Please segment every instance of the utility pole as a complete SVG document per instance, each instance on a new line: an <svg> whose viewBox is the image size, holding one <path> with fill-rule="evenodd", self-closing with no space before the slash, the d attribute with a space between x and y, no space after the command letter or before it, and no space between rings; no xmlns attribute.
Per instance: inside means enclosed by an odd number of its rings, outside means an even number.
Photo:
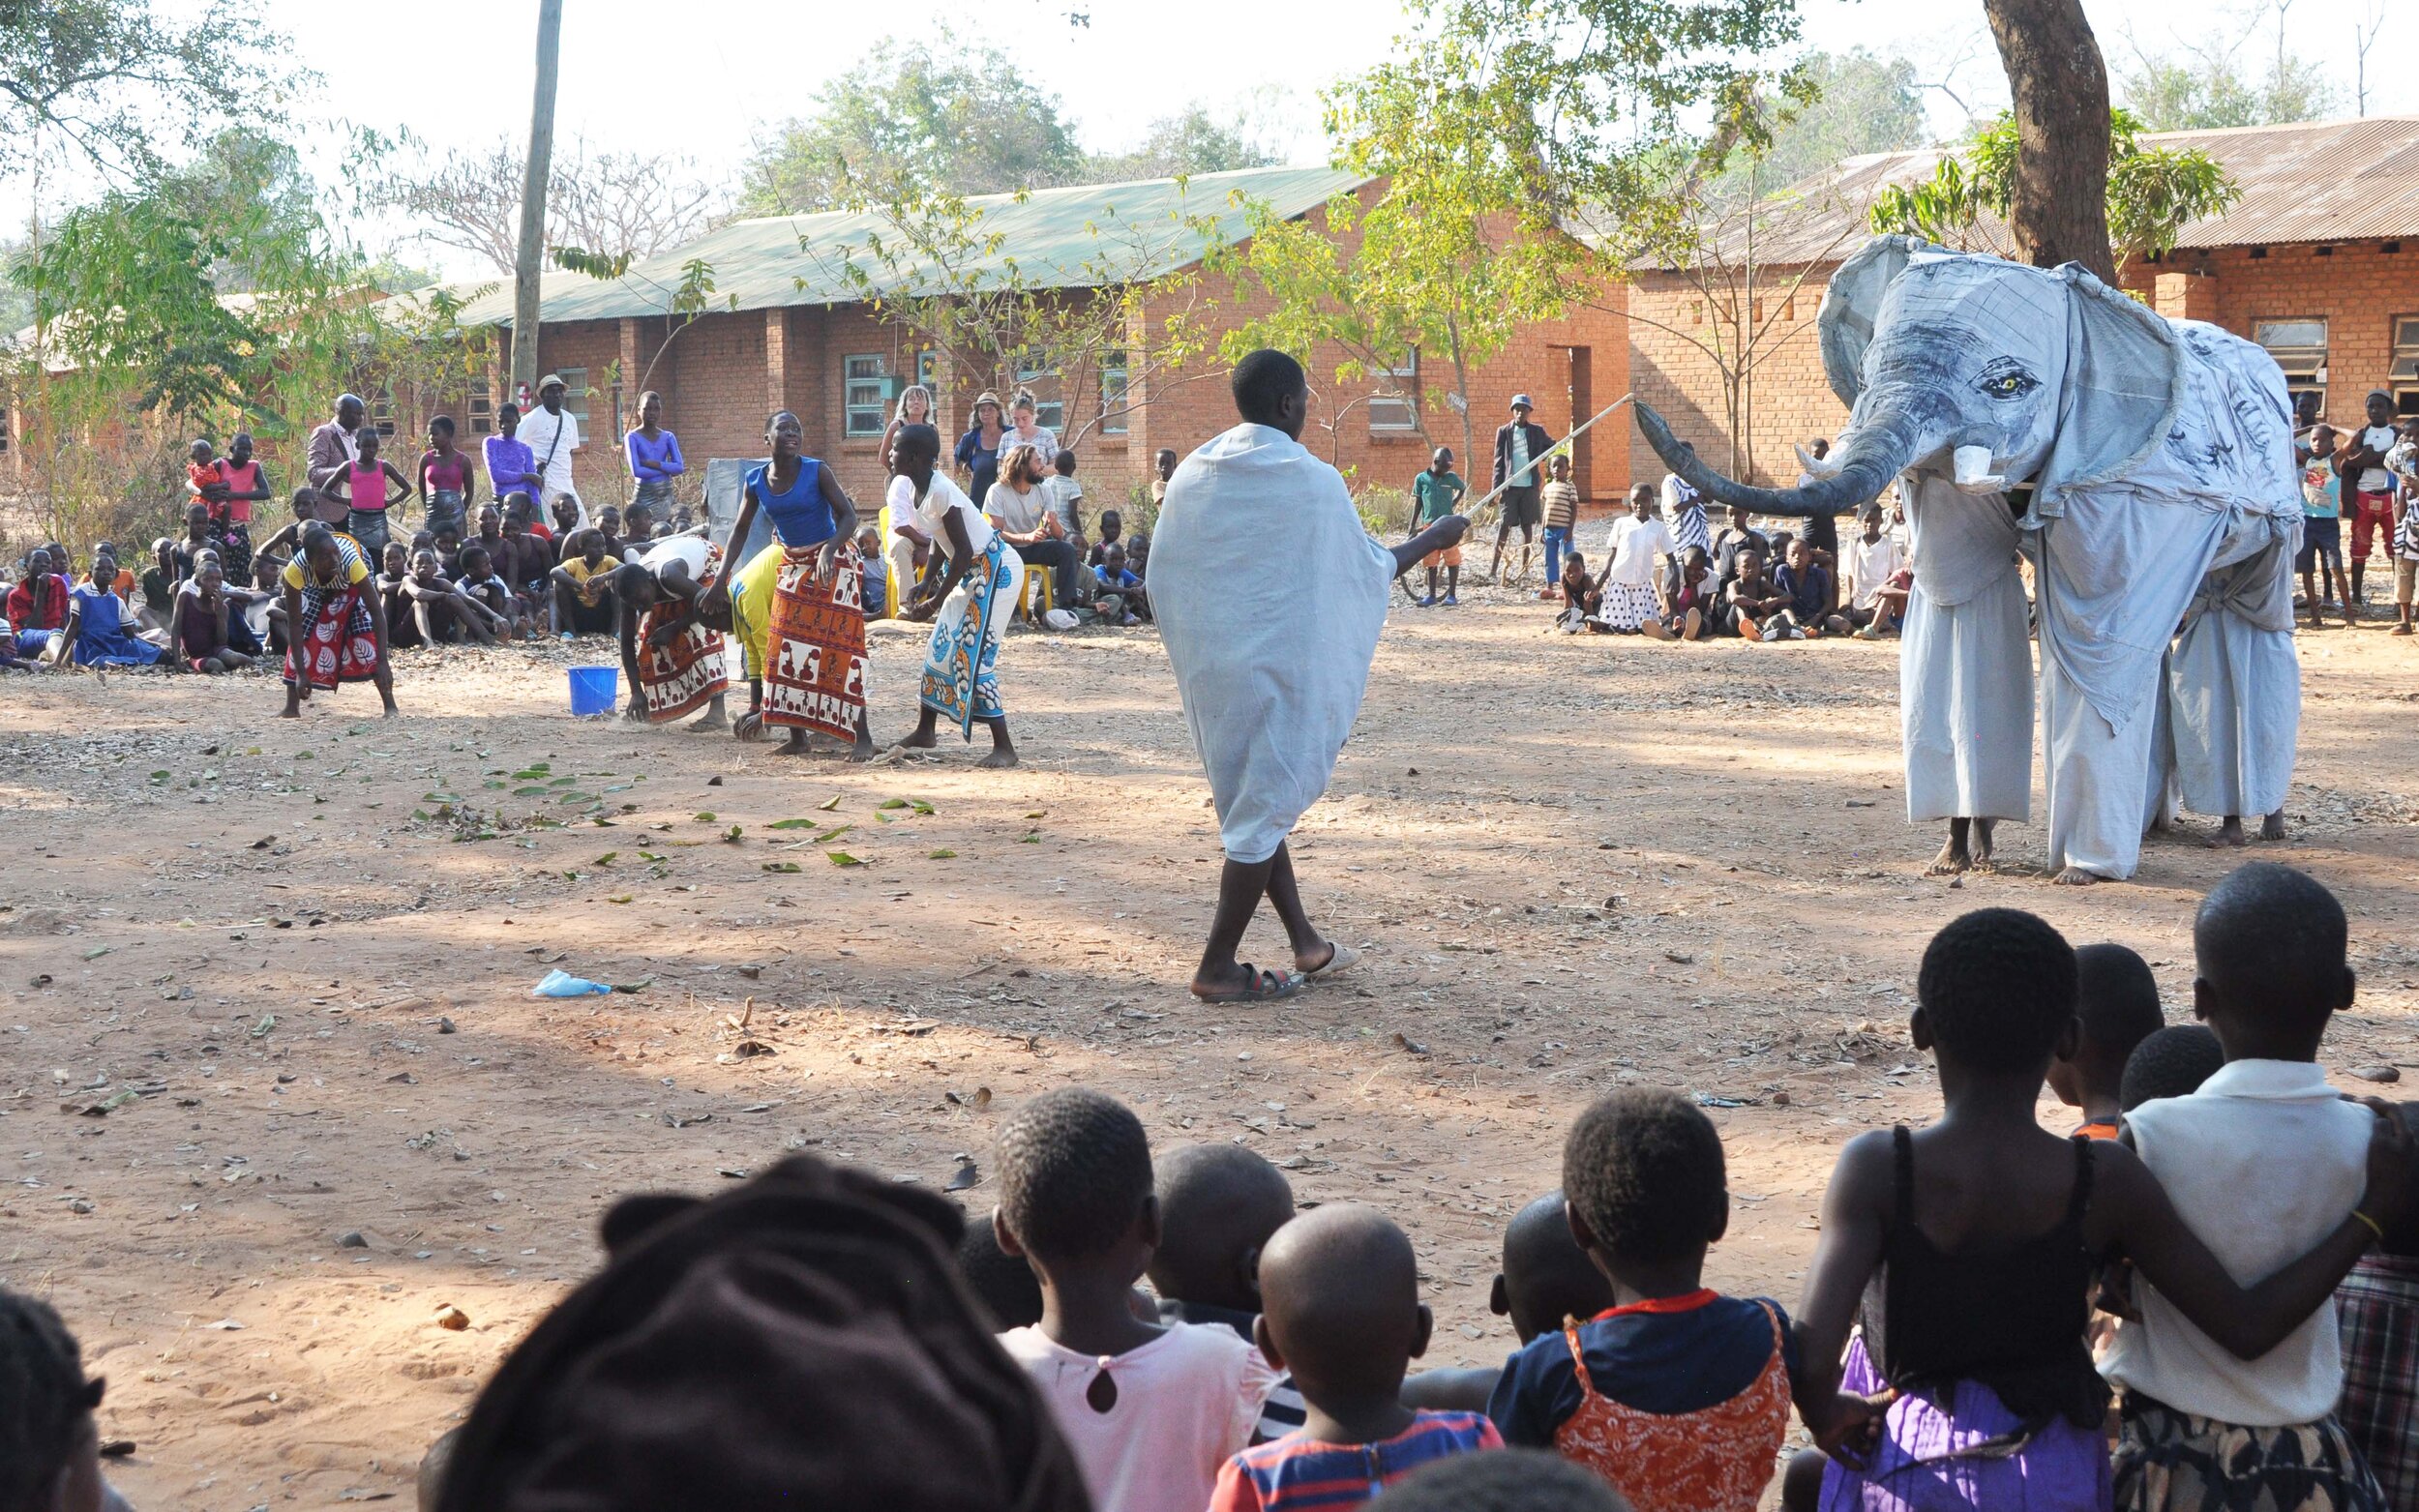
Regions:
<svg viewBox="0 0 2419 1512"><path fill-rule="evenodd" d="M521 225L515 264L516 300L512 345L513 400L525 403L539 374L540 280L550 186L552 146L554 123L562 7L561 0L540 0L533 105L521 211Z"/></svg>

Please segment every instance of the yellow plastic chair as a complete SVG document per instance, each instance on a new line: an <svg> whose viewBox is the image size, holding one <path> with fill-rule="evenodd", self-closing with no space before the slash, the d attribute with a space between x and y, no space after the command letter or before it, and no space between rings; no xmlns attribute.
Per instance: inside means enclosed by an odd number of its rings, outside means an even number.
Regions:
<svg viewBox="0 0 2419 1512"><path fill-rule="evenodd" d="M1051 570L1043 567L1026 566L1024 573L1018 601L1031 623L1040 624L1042 616L1054 607ZM1038 597L1037 608L1034 601Z"/></svg>
<svg viewBox="0 0 2419 1512"><path fill-rule="evenodd" d="M903 608L900 578L895 561L885 554L883 559L886 586L886 594L884 618L899 618Z"/></svg>

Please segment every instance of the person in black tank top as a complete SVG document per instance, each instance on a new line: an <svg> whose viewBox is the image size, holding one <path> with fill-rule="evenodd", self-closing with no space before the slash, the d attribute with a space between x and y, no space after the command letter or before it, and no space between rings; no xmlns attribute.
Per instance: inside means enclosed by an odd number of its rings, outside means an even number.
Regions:
<svg viewBox="0 0 2419 1512"><path fill-rule="evenodd" d="M2313 1251L2245 1290L2176 1217L2162 1189L2131 1149L2114 1141L2062 1139L2039 1127L2034 1114L2052 1052L2072 1053L2077 1030L2075 952L2047 923L2016 909L1983 909L1951 922L1926 949L1910 1028L1915 1047L1935 1053L1945 1110L1935 1125L1863 1134L1843 1148L1823 1204L1822 1237L1795 1322L1798 1409L1833 1462L1824 1468L1819 1502L1825 1510L1956 1508L2106 1509L2111 1474L2102 1427L2107 1397L2083 1342L2091 1276L2102 1261L2123 1256L2215 1341L2246 1359L2265 1353L2317 1308L2374 1236L2369 1223L2400 1215L2413 1143L2398 1118L2380 1116L2364 1204Z"/></svg>

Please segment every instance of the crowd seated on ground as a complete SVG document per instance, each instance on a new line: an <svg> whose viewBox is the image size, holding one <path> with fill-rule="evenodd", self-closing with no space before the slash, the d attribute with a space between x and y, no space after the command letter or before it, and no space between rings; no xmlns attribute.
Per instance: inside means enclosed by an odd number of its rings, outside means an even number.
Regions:
<svg viewBox="0 0 2419 1512"><path fill-rule="evenodd" d="M58 666L240 671L288 650L280 577L312 527L325 527L370 566L392 650L617 634L616 570L664 539L699 532L692 508L673 497L672 479L686 470L673 433L661 428L661 396L642 398L646 425L631 432L635 496L594 513L526 445L516 406L477 459L455 449L455 422L436 416L414 480L379 454L382 439L350 395L314 436L311 480L288 494L291 517L254 544L254 510L274 495L250 435L237 433L224 457L209 437L189 448L181 535L155 539L139 576L111 542L95 543L78 577L65 544L45 543L0 571L0 670L37 670ZM1033 621L1136 627L1150 621L1147 534L1126 531L1120 510L1102 510L1095 537L1086 530L1078 455L1038 425L1032 396L1020 391L997 415L999 435L979 451L987 515L1034 571L1019 608ZM911 521L898 521L889 538L870 523L855 542L863 566L862 602L870 618L892 616L947 564ZM1177 462L1173 451L1156 458L1155 497ZM406 536L399 525L416 504L420 527ZM557 379L541 383L556 399Z"/></svg>
<svg viewBox="0 0 2419 1512"><path fill-rule="evenodd" d="M2405 1408L2419 1330L2419 1157L2403 1108L2338 1097L2319 1062L2331 1018L2354 1000L2345 910L2305 873L2255 863L2217 883L2194 921L2194 1024L2169 1026L2149 965L2121 944L2076 948L2032 913L1986 907L1943 926L1916 963L1910 1042L1938 1065L1939 1119L1854 1135L1839 1147L1798 1306L1711 1289L1731 1210L1723 1139L1696 1095L1624 1086L1580 1110L1564 1138L1559 1185L1508 1221L1487 1305L1508 1324L1500 1367L1419 1369L1434 1328L1414 1241L1381 1206L1337 1197L1300 1205L1281 1169L1237 1141L1155 1150L1137 1113L1104 1091L1069 1086L1030 1096L1002 1119L988 1160L998 1201L971 1212L926 1187L800 1155L710 1198L629 1197L602 1216L604 1266L530 1328L420 1466L420 1505L432 1512L795 1505L1005 1506L1154 1512L1509 1506L1752 1512L1777 1488L1781 1507L1941 1512L2402 1508L2419 1495L2419 1424ZM0 1290L0 1506L93 1509L108 1495L94 1455L103 1388L47 1305ZM2080 1123L2042 1127L2044 1085ZM1793 1418L1815 1447L1789 1454Z"/></svg>

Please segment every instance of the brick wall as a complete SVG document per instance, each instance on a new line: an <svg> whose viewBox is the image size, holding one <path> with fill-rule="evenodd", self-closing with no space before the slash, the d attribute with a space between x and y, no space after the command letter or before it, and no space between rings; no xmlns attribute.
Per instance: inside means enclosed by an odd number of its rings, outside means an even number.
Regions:
<svg viewBox="0 0 2419 1512"><path fill-rule="evenodd" d="M1736 369L1741 300L1706 290L1677 273L1642 272L1629 291L1631 380L1638 399L1657 407L1681 439L1690 442L1717 469L1745 472L1754 482L1794 484L1799 471L1791 444L1837 431L1847 416L1823 375L1814 323L1831 265L1777 267L1761 273L1747 316L1751 329L1760 329L1746 387L1747 446L1736 456L1722 367ZM1666 469L1632 426L1626 426L1631 469L1639 480L1659 480Z"/></svg>
<svg viewBox="0 0 2419 1512"><path fill-rule="evenodd" d="M2419 244L2372 240L2326 245L2297 244L2179 252L2159 263L2129 266L2125 281L2130 288L2155 289L2160 296L2189 293L2195 314L2248 338L2262 320L2322 318L2328 322L2328 377L2323 417L2340 426L2361 423L2367 394L2374 388L2398 389L2404 413L2419 413L2419 383L2389 381L2395 317L2419 315Z"/></svg>
<svg viewBox="0 0 2419 1512"><path fill-rule="evenodd" d="M695 467L710 458L761 456L762 419L775 406L799 413L808 451L833 467L865 513L877 506L884 478L877 437L846 437L842 366L849 355L881 353L893 374L911 378L917 351L930 344L858 305L707 313L678 330L646 384L664 396L666 418ZM1556 436L1629 389L1630 355L1622 286L1612 286L1562 320L1536 324L1472 377L1472 424L1478 457L1458 460L1463 474L1482 488L1494 434L1515 391L1533 395L1537 421ZM1135 406L1122 416L1123 433L1094 424L1074 443L1091 510L1117 505L1149 481L1159 446L1186 453L1236 423L1222 364L1213 359L1156 374L1147 354L1129 366ZM1305 443L1345 470L1358 488L1379 483L1401 489L1425 465L1431 444L1464 447L1460 417L1441 402L1449 372L1432 364L1424 380L1436 402L1421 406L1428 436L1372 429L1365 400L1379 385L1335 381L1341 350L1313 352L1314 405ZM603 371L616 357L624 365L625 421L634 419L639 371L664 343L668 321L653 319L548 325L540 358L544 367L586 366L599 391L590 400L590 438L575 465L582 491L590 500L617 501L628 492ZM1626 422L1616 416L1582 440L1580 478L1590 499L1617 499L1631 475ZM945 436L963 430L988 375L942 374L938 401ZM1070 378L1060 437L1071 437L1100 412L1096 372ZM1221 330L1241 323L1256 312L1221 288L1205 288L1221 303ZM1170 311L1159 308L1137 316L1132 350L1142 353Z"/></svg>

